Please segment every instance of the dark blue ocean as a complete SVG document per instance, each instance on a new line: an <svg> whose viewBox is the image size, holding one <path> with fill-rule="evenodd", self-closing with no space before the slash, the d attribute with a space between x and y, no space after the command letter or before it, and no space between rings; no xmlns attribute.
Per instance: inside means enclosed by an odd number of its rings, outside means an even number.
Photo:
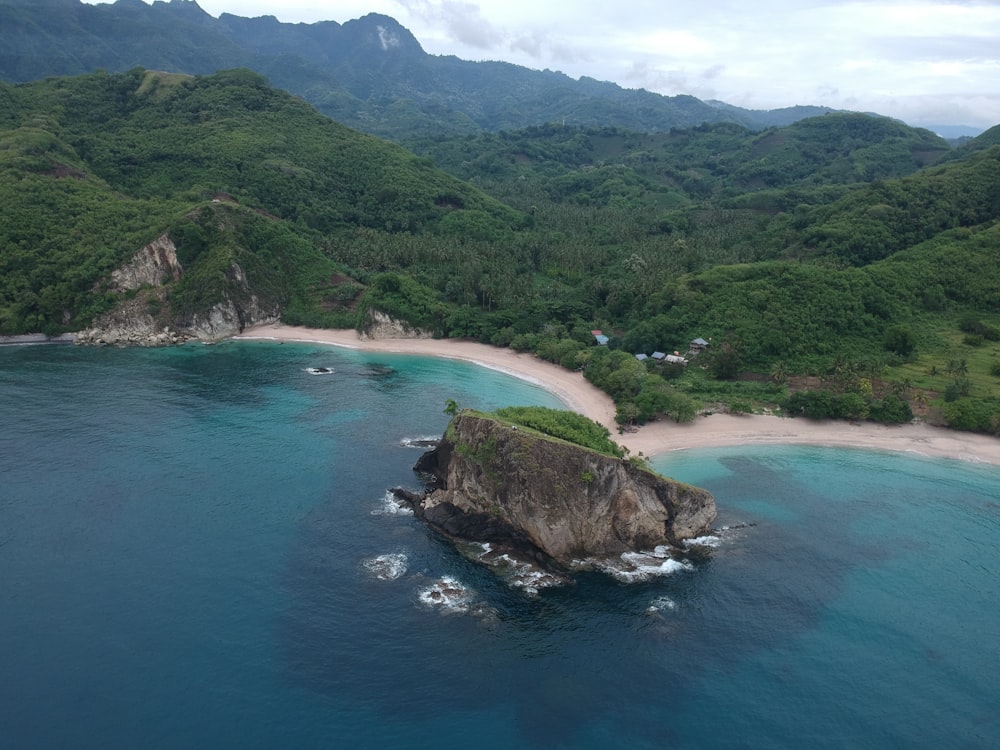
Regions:
<svg viewBox="0 0 1000 750"><path fill-rule="evenodd" d="M442 433L446 398L480 409L512 404L559 405L547 392L505 375L463 363L293 344L233 342L150 351L34 346L0 348L0 746L15 748L996 748L1000 740L1000 469L886 453L793 447L723 449L673 454L654 463L661 472L712 490L719 505L718 545L671 575L628 585L596 572L582 575L577 585L531 597L494 578L386 501L386 488L418 485L410 468L421 452L407 441ZM427 602L426 592L445 577L468 590L467 602L447 610ZM332 375L310 375L308 367L332 367Z"/></svg>

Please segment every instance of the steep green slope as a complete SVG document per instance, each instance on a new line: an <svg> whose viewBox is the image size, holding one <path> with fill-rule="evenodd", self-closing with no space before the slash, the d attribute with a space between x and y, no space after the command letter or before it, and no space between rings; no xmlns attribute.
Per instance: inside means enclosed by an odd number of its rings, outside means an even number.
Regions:
<svg viewBox="0 0 1000 750"><path fill-rule="evenodd" d="M858 114L831 114L807 119L781 129L773 129L754 137L752 144L741 156L740 163L732 165L733 180L748 187L756 186L779 187L799 183L818 185L832 182L847 183L885 179L906 175L941 160L951 150L945 140L926 130L912 128L894 120Z"/></svg>
<svg viewBox="0 0 1000 750"><path fill-rule="evenodd" d="M304 242L313 248L313 261L324 260L319 248L327 246L338 230L366 228L385 235L405 230L409 235L444 233L466 219L509 231L524 218L399 147L339 126L289 95L268 87L260 76L244 70L200 78L169 76L137 70L122 74L48 80L30 85L0 87L5 106L0 114L0 183L5 219L0 242L0 332L79 329L110 302L106 295L92 293L96 284L142 246L173 226L189 263L201 260L191 247L208 254L246 231L254 235L255 211L283 225L277 232L293 245ZM217 195L248 208L231 214L238 227L227 233L209 232L212 221L204 217L198 230L178 231L174 223ZM205 290L192 298L206 303Z"/></svg>
<svg viewBox="0 0 1000 750"><path fill-rule="evenodd" d="M409 140L406 145L433 158L438 165L464 179L501 181L524 176L550 179L545 189L554 196L581 202L582 187L590 198L622 194L612 188L592 189L606 179L623 179L646 190L684 194L687 199L724 198L770 190L856 184L909 175L950 155L949 143L933 134L890 119L864 115L830 113L758 134L735 124L704 125L662 133L641 133L612 128L586 129L549 124L517 131L452 138L442 137Z"/></svg>
<svg viewBox="0 0 1000 750"><path fill-rule="evenodd" d="M1000 219L1000 147L995 146L984 150L971 152L963 159L926 170L907 178L875 182L829 206L815 211L809 218L809 226L802 234L801 243L809 254L825 255L857 266L883 259L952 229L977 227Z"/></svg>
<svg viewBox="0 0 1000 750"><path fill-rule="evenodd" d="M153 69L193 73L212 73L219 69L246 66L254 59L253 54L214 30L214 20L192 2L157 3L154 8L140 0L120 0L114 3L84 4L76 0L0 0L0 77L7 81L24 82L51 76L77 75L98 70L123 71L139 65Z"/></svg>

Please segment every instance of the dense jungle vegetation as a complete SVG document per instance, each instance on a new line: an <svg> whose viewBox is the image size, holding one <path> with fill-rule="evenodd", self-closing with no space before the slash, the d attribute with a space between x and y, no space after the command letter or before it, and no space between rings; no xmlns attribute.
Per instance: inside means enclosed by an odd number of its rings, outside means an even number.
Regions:
<svg viewBox="0 0 1000 750"><path fill-rule="evenodd" d="M1000 150L994 130L957 149L932 134L888 119L854 114L832 114L758 132L728 123L649 133L549 125L508 132L407 141L408 149L344 128L246 69L192 77L135 70L0 86L0 333L79 330L121 299L107 284L109 273L164 232L175 242L184 271L159 314L176 325L217 300L228 262L238 261L256 291L281 305L286 323L364 327L375 309L441 336L466 337L530 352L583 373L617 400L622 425L664 417L686 422L703 409L780 409L805 416L907 421L913 411L960 429L1000 432L1000 224ZM656 351L688 355L687 367L635 358ZM687 354L698 336L710 342L706 350ZM607 346L595 345L596 328L609 337Z"/></svg>

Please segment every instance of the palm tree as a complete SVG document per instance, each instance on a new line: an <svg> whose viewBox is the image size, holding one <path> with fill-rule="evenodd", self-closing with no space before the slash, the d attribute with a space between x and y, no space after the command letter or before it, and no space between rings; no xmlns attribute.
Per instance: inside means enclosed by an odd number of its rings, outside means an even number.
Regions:
<svg viewBox="0 0 1000 750"><path fill-rule="evenodd" d="M901 381L893 381L891 385L891 389L893 393L901 397L907 396L913 390L913 384L912 380L908 378L905 378Z"/></svg>
<svg viewBox="0 0 1000 750"><path fill-rule="evenodd" d="M786 383L788 376L788 367L786 362L780 360L771 367L770 375L774 382L780 385L782 385Z"/></svg>
<svg viewBox="0 0 1000 750"><path fill-rule="evenodd" d="M968 375L968 367L966 359L962 358L963 359L949 360L946 369L947 373L957 379Z"/></svg>

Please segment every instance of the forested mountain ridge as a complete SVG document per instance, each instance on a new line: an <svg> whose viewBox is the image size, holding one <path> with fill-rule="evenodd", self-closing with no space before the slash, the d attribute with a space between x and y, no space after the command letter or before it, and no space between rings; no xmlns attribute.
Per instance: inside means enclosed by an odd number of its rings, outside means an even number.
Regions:
<svg viewBox="0 0 1000 750"><path fill-rule="evenodd" d="M323 113L356 129L401 141L421 135L517 129L554 121L587 127L615 126L640 131L659 131L711 122L735 122L757 130L824 113L828 108L799 106L771 111L751 111L681 95L670 97L586 78L576 80L553 70L538 71L502 62L469 62L450 56L427 55L412 34L388 16L373 14L341 24L331 21L303 24L280 23L272 16L245 18L226 13L213 19L192 0L171 0L148 5L140 0L118 0L113 4L86 5L77 0L0 0L0 79L18 82L104 70L121 72L137 66L177 73L210 74L224 68L247 67L266 75L273 84L305 98Z"/></svg>
<svg viewBox="0 0 1000 750"><path fill-rule="evenodd" d="M552 124L523 130L458 137L440 136L409 141L408 148L432 158L438 165L463 179L508 179L528 172L560 178L574 171L612 169L653 190L674 195L660 197L660 204L676 203L683 192L689 199L724 198L769 190L858 184L907 175L951 157L953 151L945 140L926 130L912 128L898 121L851 113L830 113L759 133L730 122L659 133L642 133L607 127L588 129ZM580 202L597 198L591 191L582 192L568 184L567 197ZM549 191L559 192L556 184Z"/></svg>
<svg viewBox="0 0 1000 750"><path fill-rule="evenodd" d="M431 158L344 128L245 69L192 77L137 70L0 86L0 333L76 331L122 301L140 304L163 325L183 326L222 298L252 297L290 323L345 327L364 324L368 311L380 312L439 336L467 337L524 350L578 370L615 397L623 423L659 418L690 419L704 406L743 410L765 403L792 413L902 421L913 407L955 427L999 431L1000 291L1000 145L953 149L926 132L864 115L831 114L760 134L725 123L651 134L554 126L422 143ZM185 272L149 288L118 290L109 279L136 251L161 237L172 242ZM644 364L634 354L685 350L696 336L712 342L686 369ZM822 388L786 394L784 384L794 375ZM432 158L466 178L465 183L434 168ZM611 344L595 347L594 329L605 330Z"/></svg>

